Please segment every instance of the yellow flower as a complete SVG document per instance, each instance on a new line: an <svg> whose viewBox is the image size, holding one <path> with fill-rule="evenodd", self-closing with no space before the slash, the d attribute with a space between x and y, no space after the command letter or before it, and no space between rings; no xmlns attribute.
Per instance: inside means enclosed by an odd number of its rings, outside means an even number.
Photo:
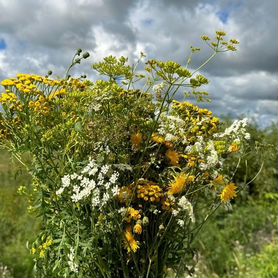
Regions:
<svg viewBox="0 0 278 278"><path fill-rule="evenodd" d="M235 153L239 151L240 149L240 147L238 143L232 143L229 148L229 151L233 153Z"/></svg>
<svg viewBox="0 0 278 278"><path fill-rule="evenodd" d="M133 229L134 233L139 234L143 233L142 232L142 226L141 225L137 223L134 227Z"/></svg>
<svg viewBox="0 0 278 278"><path fill-rule="evenodd" d="M182 173L183 174L181 174L175 178L175 182L174 180L170 185L170 187L168 191L168 195L175 195L181 193L189 183L193 182L195 178L194 176Z"/></svg>
<svg viewBox="0 0 278 278"><path fill-rule="evenodd" d="M175 151L170 149L168 151L167 149L166 156L170 161L170 164L174 166L178 166L179 164L180 155Z"/></svg>
<svg viewBox="0 0 278 278"><path fill-rule="evenodd" d="M1 97L0 98L0 102L3 103L15 103L17 100L17 96L13 93L3 93Z"/></svg>
<svg viewBox="0 0 278 278"><path fill-rule="evenodd" d="M128 221L129 219L128 223L129 222L132 220L137 220L141 218L140 212L137 210L131 207L129 207L128 210L129 217Z"/></svg>
<svg viewBox="0 0 278 278"><path fill-rule="evenodd" d="M228 184L226 187L225 187L220 195L221 201L225 203L236 197L237 194L236 193L237 186L233 183Z"/></svg>
<svg viewBox="0 0 278 278"><path fill-rule="evenodd" d="M36 250L33 246L31 249L31 253L33 256L36 252Z"/></svg>
<svg viewBox="0 0 278 278"><path fill-rule="evenodd" d="M156 143L161 144L165 142L165 139L161 136L157 134L153 134L152 136L152 140Z"/></svg>
<svg viewBox="0 0 278 278"><path fill-rule="evenodd" d="M5 79L7 80L3 80L1 83L2 86L11 86L15 85L14 80L10 79Z"/></svg>
<svg viewBox="0 0 278 278"><path fill-rule="evenodd" d="M135 253L139 247L139 242L135 240L135 239L132 233L130 225L125 231L124 236L125 234L126 242L126 247L128 251L128 252L132 252L131 251Z"/></svg>
<svg viewBox="0 0 278 278"><path fill-rule="evenodd" d="M159 202L160 200L163 196L163 192L161 188L156 184L146 180L145 181L141 181L141 184L138 185L137 192L137 197L138 199L142 199L145 201L155 202Z"/></svg>
<svg viewBox="0 0 278 278"><path fill-rule="evenodd" d="M131 136L131 140L133 148L136 150L138 150L139 149L143 139L142 133L138 132L136 133Z"/></svg>
<svg viewBox="0 0 278 278"><path fill-rule="evenodd" d="M42 249L39 254L40 259L41 258L44 258L45 256L45 251L46 250Z"/></svg>
<svg viewBox="0 0 278 278"><path fill-rule="evenodd" d="M225 183L223 175L220 175L216 177L213 181L213 183L220 185L223 185Z"/></svg>

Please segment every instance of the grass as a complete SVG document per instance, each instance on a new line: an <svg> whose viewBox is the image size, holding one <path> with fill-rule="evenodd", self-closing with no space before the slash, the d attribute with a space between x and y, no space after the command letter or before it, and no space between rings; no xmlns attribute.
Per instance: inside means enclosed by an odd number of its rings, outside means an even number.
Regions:
<svg viewBox="0 0 278 278"><path fill-rule="evenodd" d="M12 162L9 155L5 152L1 150L0 157L0 227L0 263L2 267L6 266L13 277L32 277L33 262L29 251L26 245L28 241L32 241L37 230L37 226L33 217L27 213L28 202L27 198L18 194L17 190L20 185L24 185L28 186L30 183L30 178L26 172L17 164Z"/></svg>

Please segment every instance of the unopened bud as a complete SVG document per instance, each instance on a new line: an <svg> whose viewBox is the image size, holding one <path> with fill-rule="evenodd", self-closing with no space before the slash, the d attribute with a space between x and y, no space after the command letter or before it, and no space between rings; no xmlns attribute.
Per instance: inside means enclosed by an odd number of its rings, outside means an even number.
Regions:
<svg viewBox="0 0 278 278"><path fill-rule="evenodd" d="M81 59L80 58L76 58L74 62L76 63L80 63L81 61Z"/></svg>
<svg viewBox="0 0 278 278"><path fill-rule="evenodd" d="M85 59L89 57L91 55L87 52L86 52L84 53L83 53L82 57Z"/></svg>

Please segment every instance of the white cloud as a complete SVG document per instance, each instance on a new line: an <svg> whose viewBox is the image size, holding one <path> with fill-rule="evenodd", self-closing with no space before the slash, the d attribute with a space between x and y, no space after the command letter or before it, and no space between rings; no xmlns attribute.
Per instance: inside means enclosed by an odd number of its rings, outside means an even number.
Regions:
<svg viewBox="0 0 278 278"><path fill-rule="evenodd" d="M4 40L8 48L0 51L0 79L10 77L19 72L27 72L45 74L51 69L56 75L63 75L76 49L80 48L91 51L91 59L72 72L86 72L90 76L94 75L90 68L90 63L98 61L103 57L109 55L128 56L132 62L142 51L147 53L149 58L155 58L163 60L171 59L184 64L191 45L202 47L203 52L195 56L192 64L197 67L209 53L209 49L199 40L202 34L212 35L216 29L224 29L232 37L238 38L241 42L238 53L226 53L220 55L205 68L204 73L210 78L211 82L209 88L215 101L210 105L219 115L227 112L235 116L245 113L255 115L259 119L276 119L275 105L277 104L277 53L278 47L276 18L277 14L277 1L273 0L263 1L255 0L251 1L241 0L194 0L189 1L143 0L138 1L126 0L117 1L111 0L58 0L0 0L1 15L0 20L0 39Z"/></svg>

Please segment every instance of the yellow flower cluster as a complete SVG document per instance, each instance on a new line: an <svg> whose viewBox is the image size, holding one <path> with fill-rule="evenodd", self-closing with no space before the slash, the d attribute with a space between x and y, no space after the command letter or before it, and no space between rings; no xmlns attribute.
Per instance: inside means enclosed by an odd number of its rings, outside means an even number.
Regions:
<svg viewBox="0 0 278 278"><path fill-rule="evenodd" d="M31 252L33 255L38 252L40 258L44 258L45 257L45 253L48 248L53 244L53 242L52 238L48 237L46 241L46 242L41 245L36 249L37 248L32 247Z"/></svg>
<svg viewBox="0 0 278 278"><path fill-rule="evenodd" d="M17 96L13 93L5 92L7 93L3 93L0 98L0 102L4 104L7 103L15 103L17 100Z"/></svg>
<svg viewBox="0 0 278 278"><path fill-rule="evenodd" d="M166 146L166 148L173 148L173 143L169 141L166 141L164 137L156 133L155 132L152 136L152 141L158 144L162 144Z"/></svg>
<svg viewBox="0 0 278 278"><path fill-rule="evenodd" d="M146 184L139 184L137 187L137 198L139 199L143 199L144 201L148 201L156 203L160 201L163 196L163 192L161 188L157 184L150 182L146 181L145 180Z"/></svg>
<svg viewBox="0 0 278 278"><path fill-rule="evenodd" d="M212 112L207 109L203 109L199 107L188 102L183 102L173 101L173 110L177 112L182 118L184 120L188 123L188 138L189 142L194 142L197 140L196 136L202 136L211 135L218 131L219 119L215 117L213 117Z"/></svg>
<svg viewBox="0 0 278 278"><path fill-rule="evenodd" d="M37 101L30 101L29 104L29 108L33 110L35 112L39 114L46 115L50 112L50 109L48 101L44 96L40 96Z"/></svg>
<svg viewBox="0 0 278 278"><path fill-rule="evenodd" d="M129 207L128 210L128 217L127 222L129 223L133 220L137 221L138 220L141 218L141 214L140 214L139 210L137 210L131 207Z"/></svg>

